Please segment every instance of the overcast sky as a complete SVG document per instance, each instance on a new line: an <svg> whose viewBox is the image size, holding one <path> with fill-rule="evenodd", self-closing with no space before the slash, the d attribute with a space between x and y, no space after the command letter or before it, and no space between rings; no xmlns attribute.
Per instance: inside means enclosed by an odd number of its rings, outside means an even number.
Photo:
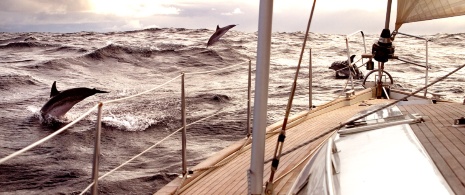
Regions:
<svg viewBox="0 0 465 195"><path fill-rule="evenodd" d="M233 30L252 32L257 31L258 22L259 0L0 0L0 32L63 32L96 31L101 32L133 30L158 27L168 27L196 29L200 28L215 29L217 24L221 26L232 24L239 24ZM321 33L349 34L357 30L363 30L368 33L379 33L384 26L387 0L319 0L316 5L311 31ZM307 23L313 0L274 0L273 30L290 32L299 31L304 31ZM465 32L465 17L456 17L448 20L444 19L413 24L406 24L399 30L406 33L415 34L455 33ZM394 2L391 24L395 22L395 4Z"/></svg>

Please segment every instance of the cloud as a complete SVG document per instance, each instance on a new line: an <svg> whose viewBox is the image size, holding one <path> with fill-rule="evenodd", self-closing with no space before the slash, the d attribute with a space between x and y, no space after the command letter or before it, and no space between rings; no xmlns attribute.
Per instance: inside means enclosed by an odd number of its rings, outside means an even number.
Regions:
<svg viewBox="0 0 465 195"><path fill-rule="evenodd" d="M153 15L169 15L173 14L175 15L179 14L180 9L174 5L162 0L153 1L141 0L94 0L90 3L92 7L92 12L99 14L106 14L119 16L130 17L134 18L145 17Z"/></svg>
<svg viewBox="0 0 465 195"><path fill-rule="evenodd" d="M53 0L39 0L41 1L33 0L2 0L0 3L0 12L8 12L37 13L60 14L74 12L89 11L91 8L89 4L89 0L75 0L71 1Z"/></svg>
<svg viewBox="0 0 465 195"><path fill-rule="evenodd" d="M243 14L243 13L240 8L236 8L231 12L221 13L221 15L232 15Z"/></svg>
<svg viewBox="0 0 465 195"><path fill-rule="evenodd" d="M230 24L240 24L233 30L252 32L258 31L258 24L259 1L245 0L127 0L0 0L0 32L25 32L36 31L59 32L92 31L104 32L118 30L132 30L140 28L159 27L190 28L194 29L205 28L214 30L217 25L224 26ZM386 2L368 1L371 6L376 7L367 11L356 7L354 1L361 2L362 0L347 1L343 0L335 0L330 2L322 1L317 3L311 28L311 32L347 34L359 30L364 30L364 32L378 34L384 26L385 11L378 11L386 7ZM282 31L289 32L305 30L311 8L312 2L304 0L294 0L292 4L285 1L275 1L273 20L273 31ZM446 22L441 20L430 22L423 22L415 24L406 24L400 29L406 33L423 34L442 32L463 32L465 16L451 22ZM391 19L391 28L395 20L395 10Z"/></svg>

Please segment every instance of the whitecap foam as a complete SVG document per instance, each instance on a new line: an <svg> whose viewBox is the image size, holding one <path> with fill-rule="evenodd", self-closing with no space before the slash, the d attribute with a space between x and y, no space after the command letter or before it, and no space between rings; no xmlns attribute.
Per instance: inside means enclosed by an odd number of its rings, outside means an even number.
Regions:
<svg viewBox="0 0 465 195"><path fill-rule="evenodd" d="M148 128L153 124L157 122L156 121L145 117L141 117L135 116L131 114L124 114L120 116L117 116L110 113L112 115L110 116L106 116L102 118L102 123L108 126L114 127L121 130L128 131L143 131Z"/></svg>

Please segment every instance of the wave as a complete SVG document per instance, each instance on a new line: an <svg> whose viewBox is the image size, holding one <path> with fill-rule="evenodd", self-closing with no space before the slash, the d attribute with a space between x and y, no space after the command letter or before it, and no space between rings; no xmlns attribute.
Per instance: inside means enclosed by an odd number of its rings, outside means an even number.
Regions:
<svg viewBox="0 0 465 195"><path fill-rule="evenodd" d="M32 76L28 75L21 75L13 74L10 74L6 75L0 75L0 90L9 90L13 89L17 87L32 86L37 86L40 82L33 78Z"/></svg>
<svg viewBox="0 0 465 195"><path fill-rule="evenodd" d="M64 58L62 59L58 59L50 60L36 64L22 66L28 69L32 69L49 70L71 70L71 64L75 64L74 65L77 63L72 63L69 61L73 59L68 58Z"/></svg>
<svg viewBox="0 0 465 195"><path fill-rule="evenodd" d="M59 46L59 47L47 50L45 51L50 52L65 52L69 53L71 52L84 53L89 51L83 48L74 47L68 46Z"/></svg>
<svg viewBox="0 0 465 195"><path fill-rule="evenodd" d="M14 42L29 41L38 41L39 39L33 36L21 36L13 38L12 38L0 40L0 44L6 44Z"/></svg>
<svg viewBox="0 0 465 195"><path fill-rule="evenodd" d="M47 44L34 41L30 42L31 41L26 41L24 42L15 42L9 43L5 45L0 46L1 49L14 49L31 48L37 48L52 47L56 47L60 45L52 44Z"/></svg>
<svg viewBox="0 0 465 195"><path fill-rule="evenodd" d="M124 56L120 56L124 54L133 55L138 55L141 57L150 57L155 53L160 52L164 53L168 52L172 52L176 50L179 46L174 47L174 44L165 46L165 49L161 50L154 49L150 48L134 47L124 46L111 43L106 46L93 51L89 53L84 55L84 57L93 60L103 60L109 58L115 58L117 59L124 60Z"/></svg>
<svg viewBox="0 0 465 195"><path fill-rule="evenodd" d="M138 117L131 114L125 114L121 116L116 116L114 115L110 116L106 116L102 118L102 124L108 127L112 127L125 131L143 131L150 127L151 126L156 123L156 121L152 119L143 117Z"/></svg>
<svg viewBox="0 0 465 195"><path fill-rule="evenodd" d="M152 127L165 127L173 123L173 116L166 115L162 115L154 117L146 114L136 115L129 113L123 113L115 115L110 112L108 116L102 117L102 124L106 127L115 128L119 130L126 131L144 131Z"/></svg>

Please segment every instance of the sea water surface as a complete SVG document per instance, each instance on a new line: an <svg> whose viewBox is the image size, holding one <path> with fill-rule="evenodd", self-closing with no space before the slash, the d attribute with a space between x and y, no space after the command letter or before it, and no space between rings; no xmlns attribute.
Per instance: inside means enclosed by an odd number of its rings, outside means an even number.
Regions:
<svg viewBox="0 0 465 195"><path fill-rule="evenodd" d="M0 33L0 159L50 134L81 115L99 102L130 96L158 86L184 73L220 70L206 74L185 74L186 90L187 122L190 123L221 111L215 116L187 128L187 161L190 168L230 144L246 136L248 60L252 62L253 81L255 75L256 49L257 34L231 30L214 46L206 48L206 43L213 31L205 29L187 29L163 28L121 32L98 33L94 32L60 33ZM96 110L88 116L61 134L23 154L0 165L0 194L77 194L90 184L96 121ZM154 144L181 127L181 82L180 78L140 97L103 106L103 129L101 143L100 176ZM99 182L100 194L152 194L181 173L181 137L179 133ZM304 33L300 32L275 32L272 39L268 109L268 125L283 118L298 61ZM347 80L336 80L334 71L328 68L332 62L347 59L345 35L312 33L306 48L312 48L313 76L313 104L318 106L337 97L343 90ZM430 82L446 74L465 62L465 34L437 34L424 37L429 38L429 62L432 67L428 72ZM50 125L41 122L39 110L49 100L51 85L56 80L58 90L80 87L97 88L111 93L94 95L75 105L66 115L60 124ZM425 68L394 60L385 65L385 69L394 77L396 85L411 89L418 89L425 84ZM308 109L309 73L309 50L307 49L303 58L292 113L296 113ZM395 41L397 56L417 62L425 62L425 42L399 35ZM465 74L464 69L432 87L429 92L443 93L451 100L462 102L464 97L463 84ZM361 35L350 39L351 53L359 55L364 52ZM367 52L371 52L371 44L378 39L378 35L367 35ZM360 80L355 80L355 89L362 89ZM369 73L362 67L363 73Z"/></svg>

